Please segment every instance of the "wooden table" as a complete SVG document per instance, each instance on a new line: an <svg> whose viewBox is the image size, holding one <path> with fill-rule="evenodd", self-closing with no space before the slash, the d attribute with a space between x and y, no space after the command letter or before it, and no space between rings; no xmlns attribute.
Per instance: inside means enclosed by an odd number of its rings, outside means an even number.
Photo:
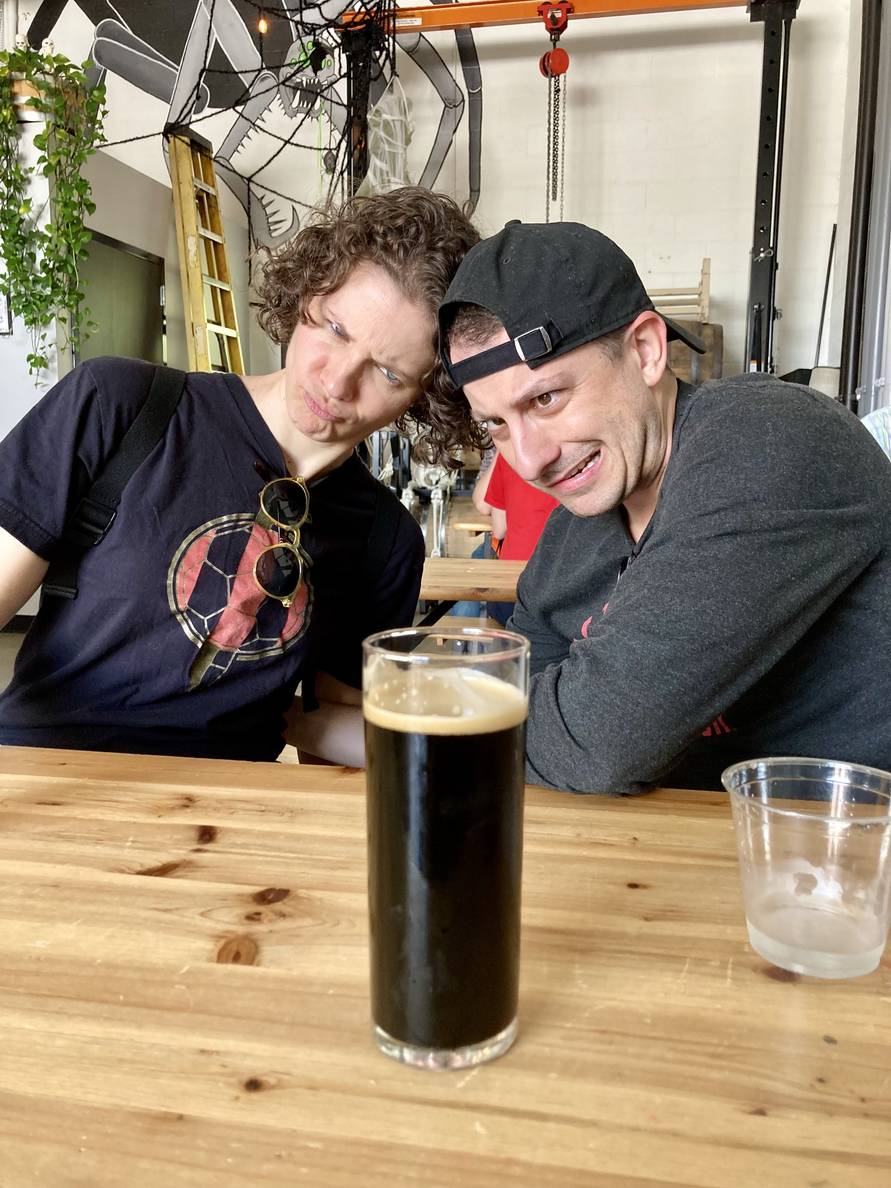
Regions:
<svg viewBox="0 0 891 1188"><path fill-rule="evenodd" d="M474 534L489 533L492 531L492 516L472 515L455 518L451 523L451 527L456 530L466 531Z"/></svg>
<svg viewBox="0 0 891 1188"><path fill-rule="evenodd" d="M525 561L509 561L447 557L428 557L425 561L420 594L420 599L436 601L453 601L462 600L511 602L516 600L518 580L526 565Z"/></svg>
<svg viewBox="0 0 891 1188"><path fill-rule="evenodd" d="M265 1186L328 1188L665 1188L671 1184L713 1188L886 1188L891 1182L891 961L866 978L840 983L800 979L766 964L746 944L728 807L720 794L661 792L637 799L605 800L531 790L527 800L520 1038L505 1058L476 1070L440 1074L405 1068L378 1054L369 1035L363 775L339 769L7 749L0 749L0 1177L3 1188L259 1188Z"/></svg>

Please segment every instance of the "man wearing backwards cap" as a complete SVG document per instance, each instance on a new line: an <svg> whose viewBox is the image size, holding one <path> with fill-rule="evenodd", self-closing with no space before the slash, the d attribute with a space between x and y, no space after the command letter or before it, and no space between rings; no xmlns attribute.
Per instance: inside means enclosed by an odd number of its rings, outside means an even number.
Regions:
<svg viewBox="0 0 891 1188"><path fill-rule="evenodd" d="M631 261L610 239L580 224L525 225L515 221L467 253L439 311L443 359L458 391L437 409L458 442L479 440L481 424L518 475L560 501L520 582L513 626L531 639L533 672L527 747L528 779L573 791L628 793L659 783L720 788L720 770L738 759L773 754L829 756L891 769L891 464L852 414L820 393L755 373L688 387L669 370L666 339L679 338L701 352L698 340L656 312Z"/></svg>

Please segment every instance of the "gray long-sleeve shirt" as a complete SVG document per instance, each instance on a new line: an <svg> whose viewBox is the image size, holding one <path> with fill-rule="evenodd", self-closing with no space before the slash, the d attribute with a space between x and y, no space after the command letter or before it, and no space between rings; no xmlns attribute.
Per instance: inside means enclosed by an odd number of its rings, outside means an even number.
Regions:
<svg viewBox="0 0 891 1188"><path fill-rule="evenodd" d="M658 783L719 788L722 768L737 760L772 754L825 756L891 769L891 462L850 412L821 394L759 374L706 383L697 389L680 385L669 465L652 520L637 545L630 539L621 509L591 518L575 517L561 507L553 513L521 582L512 625L531 639L533 666L527 749L528 779L571 791L629 793Z"/></svg>

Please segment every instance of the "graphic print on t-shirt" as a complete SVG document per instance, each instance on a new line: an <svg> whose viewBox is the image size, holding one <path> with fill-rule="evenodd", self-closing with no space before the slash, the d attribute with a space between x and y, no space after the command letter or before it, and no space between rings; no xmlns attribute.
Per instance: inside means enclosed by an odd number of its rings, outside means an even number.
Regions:
<svg viewBox="0 0 891 1188"><path fill-rule="evenodd" d="M282 543L276 531L259 526L254 517L246 514L233 514L209 520L186 537L172 558L167 577L168 602L184 631L199 651L189 672L189 689L222 678L233 662L267 658L287 651L302 637L310 621L312 590L308 576L312 560L297 545L303 565L303 579L290 607L266 595L257 584L252 570L262 549Z"/></svg>

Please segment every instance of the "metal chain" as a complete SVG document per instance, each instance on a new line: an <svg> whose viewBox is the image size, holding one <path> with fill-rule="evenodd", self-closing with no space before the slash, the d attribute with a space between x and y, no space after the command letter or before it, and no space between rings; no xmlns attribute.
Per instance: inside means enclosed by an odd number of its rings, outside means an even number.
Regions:
<svg viewBox="0 0 891 1188"><path fill-rule="evenodd" d="M561 74L548 74L548 104L547 121L545 221L550 222L550 204L559 201L559 219L563 221L564 213L565 144L566 99L567 93L565 80ZM556 49L559 39L559 32L551 35L552 48ZM543 65L550 61L547 55L542 61Z"/></svg>
<svg viewBox="0 0 891 1188"><path fill-rule="evenodd" d="M557 75L550 80L553 92L553 123L551 147L551 181L550 196L552 201L557 201L558 193L560 162L559 149L561 137L561 76Z"/></svg>
<svg viewBox="0 0 891 1188"><path fill-rule="evenodd" d="M553 127L553 79L548 76L548 95L546 145L546 176L545 199L545 223L550 222L550 194L551 186L550 171L551 151Z"/></svg>
<svg viewBox="0 0 891 1188"><path fill-rule="evenodd" d="M568 109L567 94L568 78L564 75L562 87L563 121L561 129L560 142L559 187L559 205L560 221L564 221L564 197L565 163L566 125L566 116Z"/></svg>

